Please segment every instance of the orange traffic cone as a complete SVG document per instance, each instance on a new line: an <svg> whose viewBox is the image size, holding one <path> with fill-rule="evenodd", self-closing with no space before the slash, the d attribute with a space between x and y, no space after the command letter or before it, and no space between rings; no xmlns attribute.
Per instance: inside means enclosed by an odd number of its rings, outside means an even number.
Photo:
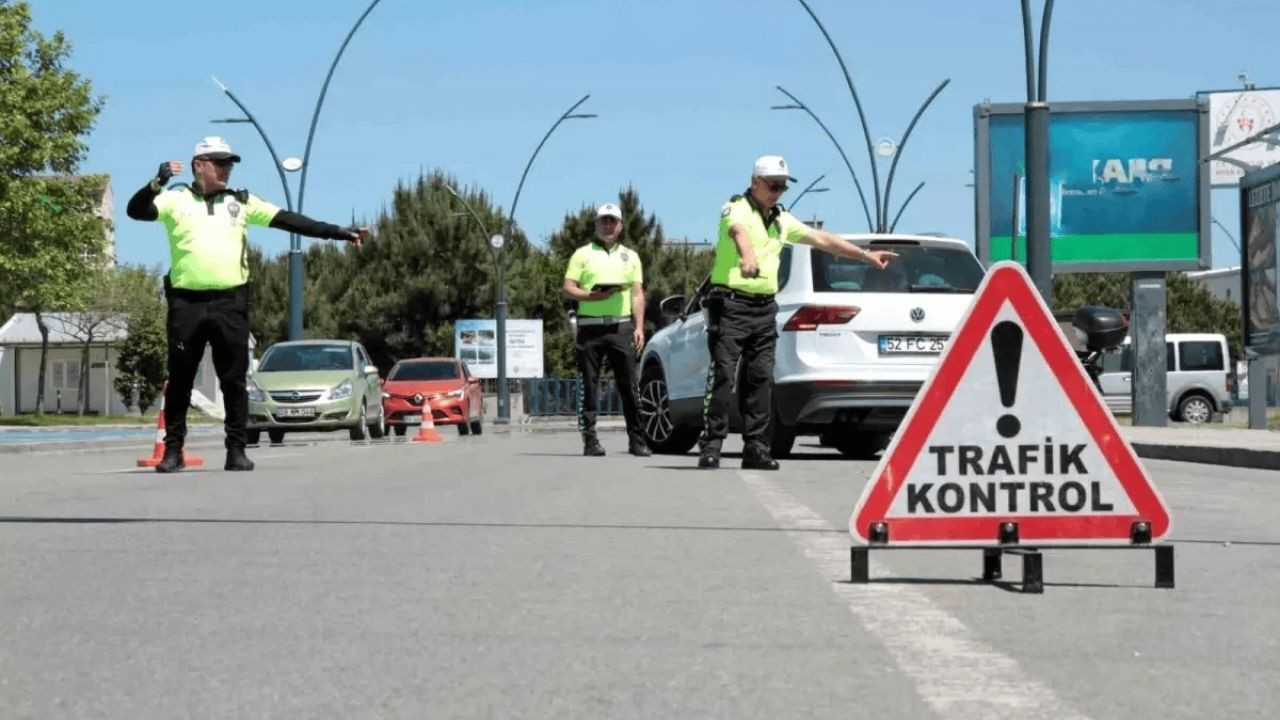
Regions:
<svg viewBox="0 0 1280 720"><path fill-rule="evenodd" d="M411 442L416 443L437 443L442 442L442 436L435 427L433 417L433 412L429 401L424 401L422 406L423 414L422 423L420 424L418 433L412 438Z"/></svg>
<svg viewBox="0 0 1280 720"><path fill-rule="evenodd" d="M156 438L152 456L137 460L137 466L153 468L163 460L164 450L164 440L166 432L164 405L164 399L167 388L167 379L162 387L158 416ZM186 467L199 467L203 465L203 458L188 454L183 452L183 461Z"/></svg>

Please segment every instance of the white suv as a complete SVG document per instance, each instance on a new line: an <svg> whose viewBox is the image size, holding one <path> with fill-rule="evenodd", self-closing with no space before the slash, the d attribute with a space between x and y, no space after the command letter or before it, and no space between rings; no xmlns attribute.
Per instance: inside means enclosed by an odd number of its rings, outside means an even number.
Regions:
<svg viewBox="0 0 1280 720"><path fill-rule="evenodd" d="M780 272L771 436L773 456L788 457L797 435L821 435L822 441L850 457L870 458L886 445L964 313L985 271L965 242L942 236L888 235L843 235L863 248L894 251L900 255L883 272L864 262L845 259L799 244L785 247ZM672 322L652 336L640 360L640 413L647 441L656 452L683 454L695 445L701 429L709 356L701 301L709 287L706 281L691 299L676 295L663 300L659 309ZM737 406L731 402L730 431L741 431Z"/></svg>

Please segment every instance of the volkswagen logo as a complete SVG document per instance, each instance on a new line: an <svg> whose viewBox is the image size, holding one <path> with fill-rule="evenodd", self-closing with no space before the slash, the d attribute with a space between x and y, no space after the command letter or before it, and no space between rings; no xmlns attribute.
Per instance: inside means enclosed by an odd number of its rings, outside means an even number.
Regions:
<svg viewBox="0 0 1280 720"><path fill-rule="evenodd" d="M298 391L294 391L290 393L289 398L291 401L296 402L300 401L301 395Z"/></svg>
<svg viewBox="0 0 1280 720"><path fill-rule="evenodd" d="M925 310L921 307L915 307L910 312L910 316L911 320L918 323L924 320L925 314Z"/></svg>

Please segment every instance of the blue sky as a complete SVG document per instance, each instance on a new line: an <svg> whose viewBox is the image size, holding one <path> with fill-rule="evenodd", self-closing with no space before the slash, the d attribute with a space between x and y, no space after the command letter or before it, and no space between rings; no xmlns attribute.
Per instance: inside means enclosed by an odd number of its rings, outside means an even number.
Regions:
<svg viewBox="0 0 1280 720"><path fill-rule="evenodd" d="M564 123L539 154L517 206L517 221L536 243L556 230L567 212L614 199L619 188L633 184L647 210L660 216L668 235L698 241L713 237L722 201L745 186L756 154L784 153L802 185L824 173L829 192L805 196L796 214L822 218L833 231L859 231L865 226L852 182L821 129L801 113L769 110L786 100L773 88L781 84L812 107L843 143L868 194L872 186L857 116L834 57L804 9L794 0L467 0L382 0L353 39L332 81L314 142L304 212L331 223L377 216L398 180L412 180L423 169L439 168L494 194L497 203L508 208L521 172L541 136L560 113L585 93L592 96L580 110L600 117ZM160 226L126 219L123 204L165 158L187 160L200 136L221 133L245 157L231 181L284 206L283 192L264 146L250 125L214 125L209 120L239 114L209 77L216 74L254 112L282 156L302 155L312 110L329 62L367 0L221 0L217 3L66 0L33 0L34 25L45 33L61 28L74 45L70 66L88 77L106 99L83 171L110 173L116 195L117 252L121 262L168 266L167 248ZM943 232L973 241L972 106L982 101L1020 101L1026 97L1018 0L811 0L848 64L866 111L872 139L899 136L919 103L944 77L952 80L918 125L899 164L893 211L918 181L927 183L903 216L899 230ZM1280 4L1270 0L1061 0L1056 6L1050 45L1049 100L1185 98L1199 90L1236 87L1242 69L1259 86L1280 85L1273 47ZM1234 191L1213 191L1213 214L1238 236ZM286 233L255 228L250 239L271 255L288 249ZM1238 264L1238 256L1220 229L1214 228L1214 267Z"/></svg>

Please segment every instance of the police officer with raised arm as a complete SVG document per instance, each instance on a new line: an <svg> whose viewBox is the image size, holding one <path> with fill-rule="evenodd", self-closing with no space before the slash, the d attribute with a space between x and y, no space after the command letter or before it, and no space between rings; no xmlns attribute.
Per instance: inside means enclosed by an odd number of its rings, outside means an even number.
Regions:
<svg viewBox="0 0 1280 720"><path fill-rule="evenodd" d="M168 474L184 468L182 451L187 430L186 420L194 378L206 345L210 345L224 400L225 420L226 471L252 471L255 465L246 457L248 406L246 383L249 362L250 308L247 225L258 225L311 237L353 241L358 248L368 229L346 229L282 210L245 190L231 190L227 185L233 165L242 160L221 137L206 137L195 146L191 163L193 184L166 189L166 183L184 168L180 161L161 162L156 177L136 192L127 204L127 216L134 220L163 222L168 237L172 265L164 280L167 303L168 383L164 401L166 431L164 456L155 471Z"/></svg>
<svg viewBox="0 0 1280 720"><path fill-rule="evenodd" d="M779 287L780 258L784 244L800 242L835 255L865 261L882 270L896 254L888 251L867 251L834 234L809 227L787 212L778 201L793 179L782 156L768 155L756 159L749 188L742 195L734 195L723 207L711 278L712 285L705 302L710 360L704 404L704 427L700 442L699 468L718 469L723 441L728 432L727 414L736 370L741 359L741 381L737 391L743 426L744 449L741 466L746 469L777 470L780 465L771 457L769 432L774 361L777 335L775 295Z"/></svg>
<svg viewBox="0 0 1280 720"><path fill-rule="evenodd" d="M637 402L636 353L644 347L644 321L645 303L641 262L637 254L619 242L622 229L622 212L616 204L606 203L598 208L595 222L596 240L577 249L571 257L563 281L564 297L580 302L576 321L575 344L580 375L579 422L586 456L603 456L607 453L596 436L597 382L602 359L606 359L612 368L617 388L622 401L631 454L642 457L651 455L640 426Z"/></svg>

